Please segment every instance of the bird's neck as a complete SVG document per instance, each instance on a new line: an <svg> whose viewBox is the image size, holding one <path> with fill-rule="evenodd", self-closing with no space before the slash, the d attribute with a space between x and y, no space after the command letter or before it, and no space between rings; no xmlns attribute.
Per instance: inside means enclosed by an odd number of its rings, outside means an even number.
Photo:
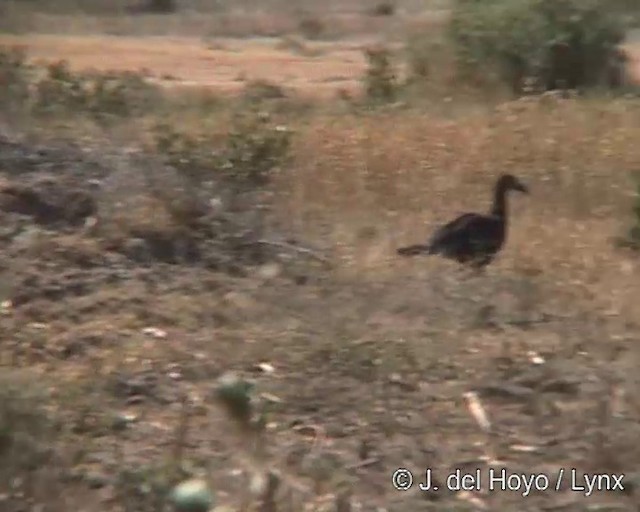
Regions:
<svg viewBox="0 0 640 512"><path fill-rule="evenodd" d="M491 211L492 215L499 217L504 218L506 217L507 209L506 190L501 187L497 187L494 194L493 206Z"/></svg>

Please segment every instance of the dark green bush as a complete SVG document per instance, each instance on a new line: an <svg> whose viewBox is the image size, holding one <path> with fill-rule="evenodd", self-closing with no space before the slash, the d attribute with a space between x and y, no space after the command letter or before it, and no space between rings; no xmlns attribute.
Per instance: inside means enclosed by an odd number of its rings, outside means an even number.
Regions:
<svg viewBox="0 0 640 512"><path fill-rule="evenodd" d="M24 108L29 97L29 81L30 69L26 62L26 53L22 48L18 47L4 48L0 47L0 111L5 112L14 112L19 109Z"/></svg>
<svg viewBox="0 0 640 512"><path fill-rule="evenodd" d="M47 402L46 390L33 381L33 376L19 371L3 369L0 372L0 458L5 461L0 471L0 476L4 475L6 479L1 477L0 492L5 482L9 482L9 478L14 478L48 463L47 459L51 452L50 447L47 446L53 433L53 425L47 413L45 406Z"/></svg>
<svg viewBox="0 0 640 512"><path fill-rule="evenodd" d="M396 11L396 6L393 2L386 0L382 0L374 6L370 13L374 16L391 16L395 15Z"/></svg>
<svg viewBox="0 0 640 512"><path fill-rule="evenodd" d="M624 240L622 245L635 250L640 250L640 173L637 173L634 177L636 186L635 201L632 212L633 214L633 218L632 223L627 235L626 240Z"/></svg>
<svg viewBox="0 0 640 512"><path fill-rule="evenodd" d="M465 71L490 80L493 76L506 83L517 93L522 92L522 86L526 79L532 79L542 89L548 90L563 87L580 89L611 84L610 74L616 71L616 65L621 55L618 45L624 40L625 30L622 15L610 9L609 0L456 0L449 31L456 50L458 65Z"/></svg>
<svg viewBox="0 0 640 512"><path fill-rule="evenodd" d="M148 9L153 12L158 13L172 13L176 11L177 7L175 0L149 0L148 5Z"/></svg>
<svg viewBox="0 0 640 512"><path fill-rule="evenodd" d="M283 88L276 84L265 80L252 80L245 85L243 93L243 98L249 102L254 104L258 104L263 101L268 100L276 100L285 99L287 96Z"/></svg>
<svg viewBox="0 0 640 512"><path fill-rule="evenodd" d="M140 115L148 112L161 106L164 98L159 88L145 79L141 74L132 72L80 73L71 70L66 61L58 61L47 66L43 76L37 69L27 63L25 51L18 47L0 47L0 113L10 113L33 114L37 116L57 116L84 115L100 122Z"/></svg>
<svg viewBox="0 0 640 512"><path fill-rule="evenodd" d="M228 136L224 153L223 168L239 179L258 185L266 185L270 180L272 172L282 164L289 151L291 143L291 133L286 127L274 124L268 114L260 112L256 113L249 111L238 116Z"/></svg>
<svg viewBox="0 0 640 512"><path fill-rule="evenodd" d="M399 85L392 61L391 51L384 47L375 47L366 49L365 53L368 63L366 73L364 77L365 95L368 100L378 103L386 103L394 101L397 97L399 90Z"/></svg>
<svg viewBox="0 0 640 512"><path fill-rule="evenodd" d="M312 40L316 40L321 39L325 32L326 28L324 22L320 18L313 16L307 16L299 21L298 27L300 34L307 39Z"/></svg>
<svg viewBox="0 0 640 512"><path fill-rule="evenodd" d="M237 114L223 140L212 140L212 136L205 134L189 134L181 132L168 125L161 125L157 127L155 135L155 149L193 185L198 186L204 181L221 179L240 187L260 187L268 184L274 171L281 165L288 154L291 142L291 133L287 128L274 123L269 114L249 108Z"/></svg>
<svg viewBox="0 0 640 512"><path fill-rule="evenodd" d="M57 114L63 111L78 111L84 109L87 100L82 81L79 76L73 74L70 70L66 61L59 61L48 66L46 76L37 83L35 90L35 96L34 111L40 114Z"/></svg>
<svg viewBox="0 0 640 512"><path fill-rule="evenodd" d="M158 105L161 100L161 95L155 86L149 83L140 75L130 72L98 74L83 74L71 72L65 60L48 65L46 76L36 83L33 108L35 113L41 115L60 115L72 113L87 114L99 121L103 121L114 118L122 118L141 114Z"/></svg>

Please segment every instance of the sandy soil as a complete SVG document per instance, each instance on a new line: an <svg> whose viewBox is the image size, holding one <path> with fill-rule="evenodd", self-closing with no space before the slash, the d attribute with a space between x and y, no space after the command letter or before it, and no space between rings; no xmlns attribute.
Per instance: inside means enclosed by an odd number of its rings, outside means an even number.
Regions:
<svg viewBox="0 0 640 512"><path fill-rule="evenodd" d="M266 80L292 88L304 94L331 95L342 89L351 90L358 85L365 66L362 48L366 42L348 43L302 43L278 39L243 40L223 39L208 42L198 38L160 37L137 38L133 37L32 35L27 37L15 36L0 36L0 44L25 45L31 58L37 62L51 62L65 58L74 70L142 70L170 85L185 85L209 87L226 92L238 91L250 80Z"/></svg>
<svg viewBox="0 0 640 512"><path fill-rule="evenodd" d="M231 93L241 90L250 80L265 80L291 88L303 95L330 97L341 90L352 91L358 87L366 65L362 50L369 42L365 40L350 42L312 42L272 38L252 39L219 39L207 41L200 38L178 37L149 37L33 35L25 36L6 36L0 36L0 44L25 45L34 61L47 63L65 59L74 70L141 70L168 86L197 86ZM640 41L634 40L625 47L630 57L629 73L634 83L640 83Z"/></svg>
<svg viewBox="0 0 640 512"><path fill-rule="evenodd" d="M639 432L636 369L638 365L637 260L611 248L610 236L623 228L623 218L605 202L623 202L621 175L639 167L633 119L613 110L563 110L552 124L523 113L525 132L514 131L511 110L488 119L421 123L407 113L384 123L363 117L318 123L301 142L293 170L302 220L316 204L344 215L347 245L355 240L353 272L327 272L297 253L280 258L281 248L219 245L225 223L206 207L204 220L176 230L144 176L170 190L175 178L163 169L98 140L95 149L70 141L34 143L0 137L0 260L4 268L0 278L0 366L25 373L28 384L52 383L45 404L63 421L63 433L51 433L64 458L47 465L52 471L28 480L34 499L26 507L22 489L5 489L17 481L13 464L0 464L0 510L79 510L158 510L155 493L165 496L166 474L180 460L211 469L211 482L223 510L237 510L248 483L239 477L238 441L210 397L214 379L229 368L256 377L260 391L275 399L269 455L291 485L299 480L315 510L325 510L332 491L346 482L353 490L354 510L416 511L501 510L526 510L633 510L638 501L636 442ZM294 53L272 40L249 41L154 38L33 36L0 38L0 43L28 44L33 60L68 60L73 69L144 69L171 84L197 85L233 92L251 79L266 79L315 94L356 86L365 66L358 44L316 43ZM418 204L423 217L457 210L456 196L480 205L474 188L446 190L442 183L471 182L515 162L524 166L536 193L517 223L506 260L479 280L451 273L445 263L388 264L385 227L405 224L395 214ZM523 497L521 492L396 492L389 481L394 468L407 467L422 473L427 464L441 477L458 469L487 472L495 462L515 473L557 476L563 467L596 474L628 472L626 492L602 492L590 497L567 488ZM489 436L477 425L463 393L476 390L494 428ZM240 232L253 232L251 210L245 216L234 212ZM22 459L10 454L5 461L43 460L35 448ZM372 210L364 225L378 225L371 235L357 227ZM22 384L9 374L0 391ZM432 200L426 207L421 192L433 189ZM243 274L229 263L247 259ZM519 148L529 133L533 138L523 151ZM260 369L264 361L275 368L271 373ZM98 208L100 224L89 223ZM391 208L405 200L405 209Z"/></svg>

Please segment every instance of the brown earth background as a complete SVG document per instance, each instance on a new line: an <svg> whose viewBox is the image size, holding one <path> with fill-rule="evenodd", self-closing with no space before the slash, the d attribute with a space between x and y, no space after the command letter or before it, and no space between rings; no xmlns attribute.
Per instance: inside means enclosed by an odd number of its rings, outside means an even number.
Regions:
<svg viewBox="0 0 640 512"><path fill-rule="evenodd" d="M433 82L409 102L378 109L361 107L366 47L383 42L400 56L408 33L439 30L447 18L447 1L397 1L394 15L373 15L374 3L363 0L306 4L281 1L226 3L194 0L172 15L131 14L124 4L8 2L2 6L0 45L25 47L29 62L41 67L65 59L72 71L137 71L184 102L108 124L77 114L40 117L2 115L0 130L0 511L164 511L170 485L187 476L203 476L216 494L216 511L533 511L638 510L640 397L640 261L636 252L615 242L632 227L636 190L632 175L640 169L640 103L637 95L559 98L550 94L518 101L457 86L445 55L434 54ZM185 189L152 145L158 123L196 141L200 159L212 158L238 110L249 111L242 94L255 81L279 85L287 94L263 105L278 129L291 129L293 146L271 182L246 204L228 206L222 193ZM421 240L440 223L463 211L487 209L495 177L512 171L531 187L531 196L511 198L508 245L484 276L470 276L451 262L436 259L398 260L396 247ZM511 472L548 475L553 484L560 470L602 474L625 473L625 490L586 495L566 486L525 496L515 491L426 493L394 490L390 477L396 468L410 468L418 478L428 466L442 479L450 471L506 467ZM271 407L266 454L257 455L212 397L217 378L230 369L253 380ZM282 484L274 498L249 491L251 479L268 469L279 473ZM632 32L628 41L630 92L640 81L640 41ZM257 222L266 232L250 251L243 242ZM233 243L223 245L220 234L233 229ZM492 427L483 431L479 408L486 413ZM188 223L198 209L205 212L198 222Z"/></svg>

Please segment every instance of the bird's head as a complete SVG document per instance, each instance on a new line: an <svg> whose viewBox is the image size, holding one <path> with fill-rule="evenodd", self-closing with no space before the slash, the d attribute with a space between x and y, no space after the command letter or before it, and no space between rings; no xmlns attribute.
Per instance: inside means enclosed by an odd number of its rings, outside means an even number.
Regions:
<svg viewBox="0 0 640 512"><path fill-rule="evenodd" d="M499 180L499 187L505 191L512 190L518 191L525 194L529 194L529 190L527 186L522 183L518 178L511 174L503 174Z"/></svg>

